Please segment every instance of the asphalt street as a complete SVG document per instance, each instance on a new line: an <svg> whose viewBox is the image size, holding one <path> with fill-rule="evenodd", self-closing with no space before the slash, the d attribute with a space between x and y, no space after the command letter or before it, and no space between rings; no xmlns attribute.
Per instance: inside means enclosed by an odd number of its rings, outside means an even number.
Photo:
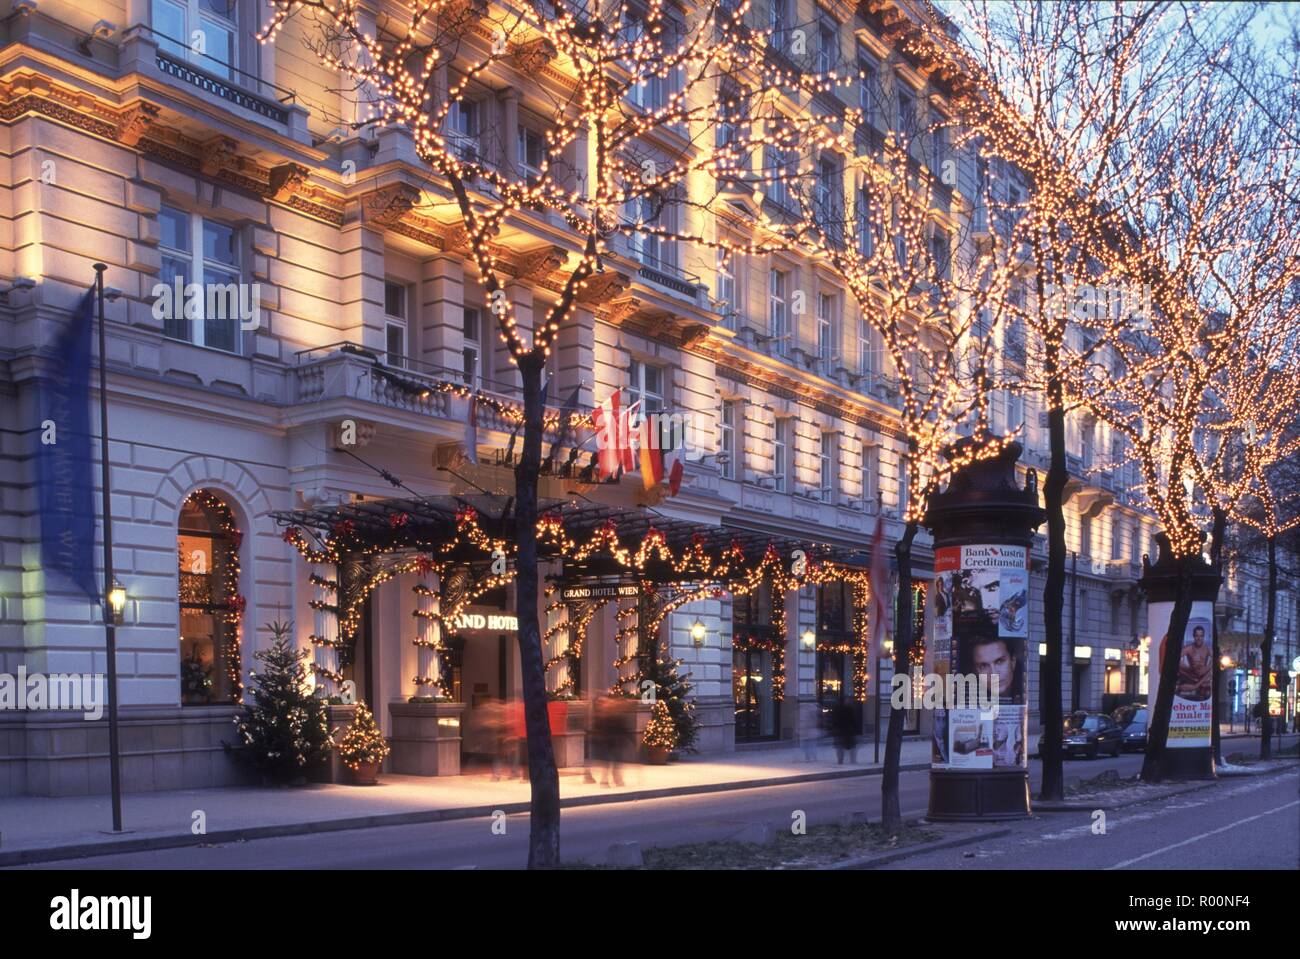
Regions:
<svg viewBox="0 0 1300 959"><path fill-rule="evenodd" d="M1044 815L1011 826L1013 835L962 848L932 852L882 867L890 869L943 869L966 868L1060 869L1065 862L1072 869L1113 870L1185 870L1210 867L1221 870L1300 869L1300 771L1294 766L1282 774L1226 779L1212 786L1157 801L1104 812L1104 833L1099 831L1097 814L1085 811ZM1192 892L1223 892L1209 889Z"/></svg>
<svg viewBox="0 0 1300 959"><path fill-rule="evenodd" d="M1284 805L1297 797L1296 771L1260 780L1232 780L1168 802L1108 813L1108 833L1097 842L1087 812L1047 814L1015 826L1018 842L1007 840L904 861L898 867L1008 866L1059 867L1063 850L1075 848L1099 869L1139 855L1154 853L1138 865L1150 868L1188 868L1190 849L1158 851L1200 833L1212 833L1196 851L1196 859L1221 849L1220 865L1295 867L1300 844L1296 833L1297 809ZM369 829L68 860L19 868L88 869L171 868L179 869L372 868L514 868L526 861L527 816L520 813L495 823L489 818ZM779 829L788 828L795 810L803 810L810 824L828 823L855 812L877 820L880 812L880 776L865 777L567 809L563 813L562 858L602 862L612 843L634 840L644 847L734 838L753 823L766 822ZM1111 768L1126 776L1137 773L1143 757L1134 753L1114 759L1069 761L1066 778L1087 778ZM906 818L924 816L928 798L928 772L915 770L901 775L901 803ZM1272 818L1253 829L1234 826L1234 821L1259 813ZM1035 759L1031 766L1035 789L1040 765Z"/></svg>

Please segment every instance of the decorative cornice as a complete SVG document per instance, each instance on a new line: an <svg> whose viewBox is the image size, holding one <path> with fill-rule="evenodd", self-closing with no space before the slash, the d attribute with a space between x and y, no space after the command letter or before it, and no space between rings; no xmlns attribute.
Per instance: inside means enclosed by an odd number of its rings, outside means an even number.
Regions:
<svg viewBox="0 0 1300 959"><path fill-rule="evenodd" d="M139 101L119 114L114 133L114 139L126 146L136 147L144 135L149 131L160 112L160 107L145 101Z"/></svg>
<svg viewBox="0 0 1300 959"><path fill-rule="evenodd" d="M578 294L577 299L582 305L595 306L610 302L629 288L631 284L631 276L619 271L607 269L601 273L596 273L589 277L585 286Z"/></svg>
<svg viewBox="0 0 1300 959"><path fill-rule="evenodd" d="M395 183L380 188L361 197L360 205L363 221L384 228L393 228L420 200L420 190L406 183Z"/></svg>
<svg viewBox="0 0 1300 959"><path fill-rule="evenodd" d="M239 145L237 141L225 135L218 135L204 142L200 154L199 167L204 176L217 177L229 168L238 169L238 153Z"/></svg>
<svg viewBox="0 0 1300 959"><path fill-rule="evenodd" d="M308 171L305 167L295 163L285 163L271 169L268 184L268 196L273 200L280 203L287 203L307 183Z"/></svg>

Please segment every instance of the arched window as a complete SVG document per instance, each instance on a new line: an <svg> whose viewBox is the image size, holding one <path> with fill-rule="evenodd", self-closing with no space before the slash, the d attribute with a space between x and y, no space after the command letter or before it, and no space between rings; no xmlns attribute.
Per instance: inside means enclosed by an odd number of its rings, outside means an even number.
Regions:
<svg viewBox="0 0 1300 959"><path fill-rule="evenodd" d="M179 638L181 705L210 705L236 702L240 692L240 627L245 601L240 589L239 547L243 539L230 508L221 497L205 488L194 491L182 506L177 536L180 621Z"/></svg>

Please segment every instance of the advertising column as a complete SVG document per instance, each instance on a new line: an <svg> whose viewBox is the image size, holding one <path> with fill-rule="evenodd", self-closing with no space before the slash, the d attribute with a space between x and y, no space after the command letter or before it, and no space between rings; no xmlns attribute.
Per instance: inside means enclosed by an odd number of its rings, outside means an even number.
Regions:
<svg viewBox="0 0 1300 959"><path fill-rule="evenodd" d="M1179 582L1179 568L1170 551L1166 535L1156 534L1158 558L1154 565L1144 558L1144 573L1141 584L1148 597L1148 622L1152 641L1149 659L1148 705L1154 720L1165 654L1170 642L1179 642L1180 650L1167 741L1163 762L1165 778L1171 780L1215 779L1213 751L1211 747L1211 724L1213 716L1213 609L1220 582L1218 574L1203 557L1183 561L1191 563L1191 609L1186 629L1181 637L1170 637L1168 633Z"/></svg>
<svg viewBox="0 0 1300 959"><path fill-rule="evenodd" d="M973 689L981 703L951 704L957 707L937 710L932 755L933 767L954 770L997 769L1027 769L1026 649L1028 638L1028 550L1023 546L997 543L942 547L936 550L935 640L937 657L946 655L949 676L963 680L945 685L965 697Z"/></svg>
<svg viewBox="0 0 1300 959"><path fill-rule="evenodd" d="M1029 555L1035 530L1046 517L1039 504L1036 475L1029 470L1024 487L1018 485L1015 466L1022 447L1012 441L996 457L973 463L954 473L946 489L933 496L924 522L934 535L933 675L926 678L935 712L928 818L936 820L991 820L1024 818L1030 814L1028 776L1027 653L1030 620ZM954 449L959 455L971 440L961 440Z"/></svg>

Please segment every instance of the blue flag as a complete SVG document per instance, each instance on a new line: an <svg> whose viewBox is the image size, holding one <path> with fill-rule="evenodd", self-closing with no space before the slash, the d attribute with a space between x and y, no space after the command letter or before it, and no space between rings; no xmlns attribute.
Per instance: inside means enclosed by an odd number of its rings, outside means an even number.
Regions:
<svg viewBox="0 0 1300 959"><path fill-rule="evenodd" d="M53 375L41 381L41 419L37 460L42 546L42 562L47 575L52 569L62 572L97 605L102 598L96 584L94 556L95 514L93 509L91 444L88 385L91 353L94 289L85 294L57 342Z"/></svg>

